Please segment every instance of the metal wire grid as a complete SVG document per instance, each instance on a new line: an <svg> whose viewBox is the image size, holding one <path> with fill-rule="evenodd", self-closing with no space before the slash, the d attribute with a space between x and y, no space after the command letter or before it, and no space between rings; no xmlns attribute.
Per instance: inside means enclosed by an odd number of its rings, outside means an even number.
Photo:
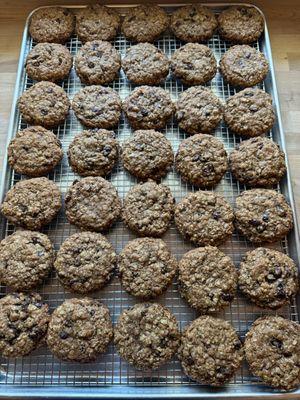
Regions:
<svg viewBox="0 0 300 400"><path fill-rule="evenodd" d="M156 371L150 372L137 371L119 358L112 343L105 354L98 358L96 362L82 365L77 363L64 363L57 360L44 345L33 352L30 356L16 359L1 359L0 382L6 384L33 385L107 385L114 384L137 385L154 385L177 384L197 385L182 374L178 360L174 359ZM74 135L84 129L71 111L69 116L63 125L54 130L61 141L65 154L61 163L49 177L57 183L64 195L67 189L78 176L72 172L67 161L66 152ZM230 321L242 338L254 320L262 315L277 313L270 311L262 310L249 303L239 293L231 306L215 315ZM120 312L136 303L135 299L123 291L118 279L114 278L103 290L93 293L92 296L102 301L109 307L113 321L116 322ZM167 306L175 315L181 329L198 315L179 298L176 281L157 301ZM52 310L68 298L75 296L63 290L53 271L50 277L38 290ZM62 209L56 219L43 231L49 235L57 251L64 239L78 230L67 222ZM245 252L254 247L235 232L230 240L220 247L237 265ZM184 241L173 224L163 237L173 254L179 259L186 252L192 248L191 244ZM114 184L122 198L137 181L125 171L119 162L108 179ZM228 171L221 182L214 190L220 193L233 205L235 197L245 189L244 185L240 185ZM188 192L193 191L193 187L183 182L174 169L161 181L170 187L176 201L181 200ZM119 221L106 235L119 253L128 241L136 237ZM219 72L208 86L223 100L234 94L236 90L224 82ZM178 127L176 121L172 119L163 131L170 141L175 153L179 144L186 136ZM184 44L167 33L154 44L170 57L174 51ZM216 130L215 134L224 144L228 152L241 140L229 131L223 123ZM126 97L134 87L127 80L122 70L119 77L110 86L119 93L122 99ZM72 68L70 76L61 84L70 98L83 86ZM247 367L244 363L229 385L256 383L257 379L250 375ZM177 97L186 87L169 75L162 87L169 91L174 101ZM208 43L218 61L231 44L220 40L217 34ZM133 133L123 114L116 132L120 144ZM296 302L279 310L278 314L299 322ZM114 40L114 47L123 55L132 44L121 35ZM67 45L74 56L82 44L74 36ZM272 247L274 247L288 254L288 243L286 239ZM10 187L24 177L11 172ZM28 89L33 83L26 75L21 90ZM13 226L7 223L5 229L5 236L15 231ZM34 45L29 37L26 48L26 55ZM18 128L24 128L28 125L19 118ZM0 287L0 295L8 293L6 287ZM261 49L262 42L254 43L255 49ZM267 135L273 139L272 131Z"/></svg>

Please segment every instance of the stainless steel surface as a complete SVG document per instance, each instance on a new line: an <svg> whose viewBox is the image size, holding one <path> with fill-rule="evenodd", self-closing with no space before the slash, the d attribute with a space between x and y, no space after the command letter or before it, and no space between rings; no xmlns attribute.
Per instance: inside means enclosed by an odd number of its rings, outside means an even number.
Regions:
<svg viewBox="0 0 300 400"><path fill-rule="evenodd" d="M112 344L108 351L95 362L90 364L64 363L57 360L44 345L27 357L15 359L1 359L0 368L0 395L27 397L38 396L42 398L46 396L63 397L71 396L125 398L138 397L165 398L189 397L193 398L254 397L299 398L300 390L285 395L263 385L250 374L245 362L230 383L220 389L215 389L190 381L181 371L180 364L176 358L155 372L140 372L131 367L119 358ZM64 195L74 179L79 178L71 170L67 163L66 153L68 146L74 135L83 129L72 112L64 124L54 131L62 142L65 155L62 162L49 177L57 183ZM259 309L248 302L242 295L238 294L232 305L216 315L231 322L242 339L256 317L276 312ZM34 83L24 73L24 61L33 44L27 32L28 24L25 29L22 45L8 140L15 135L16 131L27 126L20 118L16 105L17 97ZM262 87L273 96L277 117L275 125L269 136L284 148L284 137L282 129L268 34L266 26L264 37L253 46L264 52L270 63L270 72ZM121 311L135 304L136 300L123 291L116 277L106 288L91 295L107 304L115 323ZM175 315L181 328L196 317L196 313L181 300L178 294L176 282L166 292L156 300L169 307ZM75 297L64 290L52 271L51 277L38 289L52 310L67 298ZM54 243L56 250L67 237L77 230L66 221L63 209L57 217L45 231ZM237 266L243 254L253 246L235 232L231 239L222 246L221 250L231 257ZM120 162L108 179L116 186L122 198L137 181L122 169ZM173 224L163 238L178 259L193 246L183 241ZM236 196L245 189L227 172L222 181L214 190L224 195L232 205ZM128 231L122 222L118 222L110 231L107 236L118 252L135 236ZM177 201L195 189L183 182L173 169L163 181L170 187ZM292 256L297 262L299 246L297 224L295 219L295 229L285 240L272 246ZM208 86L223 100L235 93L235 89L225 83L219 73ZM215 134L224 144L228 153L240 141L239 137L232 134L222 123L216 130ZM178 129L176 121L171 120L164 131L176 152L180 142L186 135ZM169 56L183 44L167 33L155 44ZM23 177L15 173L5 165L1 189L1 199L9 188ZM69 77L61 83L71 99L82 86L73 69ZM133 88L121 70L119 78L111 85L120 95L123 100ZM170 75L162 86L169 91L174 101L185 88ZM218 60L230 45L221 40L217 34L208 43ZM280 309L277 313L299 323L299 309L295 303ZM133 133L123 115L116 133L121 144ZM277 189L284 193L294 209L291 187L288 176ZM127 49L131 44L120 34L113 43L123 57ZM2 219L1 224L1 237L13 233L14 227ZM74 56L81 45L75 36L66 44ZM226 4L208 4L215 12L219 12ZM117 7L122 14L128 12L128 7ZM2 286L0 290L1 295L7 294L8 289ZM165 6L169 13L178 6Z"/></svg>

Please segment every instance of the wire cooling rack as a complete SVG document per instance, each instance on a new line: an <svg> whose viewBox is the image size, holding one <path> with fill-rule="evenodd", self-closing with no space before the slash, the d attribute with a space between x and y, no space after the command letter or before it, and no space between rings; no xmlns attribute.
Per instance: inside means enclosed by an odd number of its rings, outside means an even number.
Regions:
<svg viewBox="0 0 300 400"><path fill-rule="evenodd" d="M33 386L42 385L69 385L74 386L132 385L136 386L179 385L196 386L201 390L205 388L187 379L181 370L179 361L175 358L157 371L149 372L137 371L119 358L112 343L106 353L98 358L96 362L82 365L78 363L64 363L56 359L44 345L29 356L15 359L1 359L0 384ZM74 174L68 164L66 154L69 145L74 135L84 129L71 111L64 124L54 130L63 145L64 159L48 177L56 182L64 196L68 188L78 176ZM275 312L262 310L249 303L240 293L228 308L215 315L225 319L233 325L242 339L254 320L263 314L275 314ZM99 299L109 307L113 320L115 323L121 311L135 304L136 300L123 290L118 279L114 278L103 290L92 293L92 297ZM181 329L198 315L179 297L176 281L157 301L168 307L175 315ZM66 299L76 296L65 291L53 272L51 276L37 290L50 307L51 311ZM69 224L62 209L56 219L43 231L49 235L57 251L66 238L78 230ZM221 250L231 257L237 267L243 254L253 246L235 232L230 240L221 246ZM192 245L182 239L173 223L163 238L176 258L180 259L184 253L191 249ZM125 171L120 162L108 178L118 190L119 194L122 198L137 181ZM126 243L136 237L119 221L106 235L119 254ZM235 197L245 189L227 172L221 182L214 190L220 193L233 205ZM174 169L161 181L170 187L176 201L180 201L188 192L193 191L193 187L183 182ZM207 85L223 101L235 93L235 89L224 82L218 72L214 79ZM166 33L154 44L169 57L183 44L170 33ZM228 385L226 390L244 385L257 385L257 380L249 374L247 367L244 363ZM175 153L181 141L187 136L178 127L176 121L172 119L163 131L170 141ZM233 135L222 122L215 131L215 136L223 142L226 149L229 153L241 139L237 136ZM123 99L135 88L127 80L122 70L119 77L110 85ZM60 84L71 98L83 87L73 68L70 76ZM169 92L173 100L186 88L170 74L161 86ZM220 39L217 34L207 42L218 61L230 45ZM116 131L117 138L121 144L132 134L132 130L123 115ZM299 322L296 302L279 310L278 314ZM123 58L131 43L120 34L113 43ZM11 187L23 177L8 169L6 175L6 188ZM23 73L18 95L35 83ZM81 45L74 35L67 45L74 57ZM30 37L26 36L21 55L25 57L34 45ZM16 110L13 134L19 129L27 126ZM252 45L263 52L269 44L267 37L263 37L259 42ZM280 143L280 126L276 123L273 131L267 135ZM289 255L289 243L286 239L274 246ZM4 221L3 236L14 232L14 227ZM266 90L273 93L272 76L266 79ZM0 289L0 295L6 294L7 290L3 285ZM128 9L124 7L119 10L125 14ZM213 11L218 12L222 7L215 7ZM276 190L286 189L278 186ZM259 87L265 88L265 83Z"/></svg>

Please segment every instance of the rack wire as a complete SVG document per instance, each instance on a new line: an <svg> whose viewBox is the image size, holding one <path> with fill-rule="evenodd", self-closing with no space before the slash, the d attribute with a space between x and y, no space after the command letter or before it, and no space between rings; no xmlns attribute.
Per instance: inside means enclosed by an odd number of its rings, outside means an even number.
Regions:
<svg viewBox="0 0 300 400"><path fill-rule="evenodd" d="M182 373L179 361L175 358L156 371L150 372L137 371L119 358L112 343L107 352L92 363L86 364L59 362L44 345L26 357L14 359L0 359L0 383L8 385L76 385L80 386L99 385L133 385L137 386L150 385L196 385ZM66 153L73 136L84 129L71 111L64 124L53 130L61 141L65 156L62 161L49 176L59 187L64 196L68 188L78 176L72 172L67 160ZM254 320L262 315L277 314L273 311L262 310L249 303L239 292L236 298L230 306L215 315L225 319L233 325L242 339ZM136 300L123 290L116 276L103 290L92 293L91 297L99 299L109 307L113 321L116 322L121 311L135 304ZM156 300L165 305L174 313L181 329L198 315L179 297L176 281L169 289ZM37 290L49 305L51 311L67 298L80 297L65 291L52 270L50 277ZM69 224L62 209L56 219L43 231L49 235L57 251L66 238L78 230ZM235 231L231 239L221 246L221 250L232 258L237 267L244 253L254 247ZM120 161L108 178L118 190L120 197L124 198L128 191L137 181L125 171ZM182 239L173 223L163 238L176 258L180 259L184 253L191 249L192 245ZM220 193L233 205L235 197L245 190L244 185L239 184L228 171L221 182L214 190ZM126 244L135 237L120 220L108 233L107 237L119 253ZM174 168L161 182L169 186L176 200L180 201L187 193L196 189L181 180ZM214 79L207 85L223 101L235 93L235 89L224 82L221 76L218 72ZM222 122L215 131L215 136L223 142L228 153L241 141L240 137L233 135ZM154 44L169 57L183 44L170 33L166 33ZM187 136L179 129L176 121L172 119L163 131L170 141L175 153L181 141ZM250 375L247 367L244 363L228 385L257 384L257 379ZM110 85L123 99L134 89L121 70L119 78ZM72 68L69 78L60 83L70 98L83 86ZM187 88L170 75L161 86L167 90L175 102L180 93ZM218 61L231 44L220 40L217 34L207 42ZM115 134L121 144L132 134L132 130L123 114ZM283 308L276 312L299 323L298 312L295 302ZM120 34L113 43L123 57L132 44ZM74 57L81 45L75 36L66 44ZM285 238L281 243L271 246L289 254L288 242ZM11 171L9 187L25 177ZM28 89L34 82L25 75L20 90ZM9 235L14 231L14 227L6 222L4 236ZM34 45L29 36L24 50L26 55ZM28 125L19 117L17 128L24 128ZM262 49L263 39L252 45L257 49ZM7 294L8 288L1 286L0 296ZM273 138L273 133L269 132L268 137ZM128 11L123 7L122 12Z"/></svg>

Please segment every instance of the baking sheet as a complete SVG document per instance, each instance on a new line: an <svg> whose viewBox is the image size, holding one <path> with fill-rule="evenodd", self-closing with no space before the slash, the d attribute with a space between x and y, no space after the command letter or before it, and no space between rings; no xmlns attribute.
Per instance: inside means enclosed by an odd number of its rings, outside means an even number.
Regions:
<svg viewBox="0 0 300 400"><path fill-rule="evenodd" d="M105 354L92 363L84 364L59 362L45 346L34 351L30 356L16 359L0 359L0 395L26 395L30 396L44 393L51 396L80 395L88 396L123 397L129 396L150 397L215 397L219 398L233 396L267 396L280 392L261 385L259 381L250 374L245 362L230 382L220 390L201 385L190 380L182 373L179 361L175 358L158 370L151 372L140 372L121 360L111 344ZM275 312L260 309L249 303L240 293L229 307L215 315L225 319L233 325L242 339L254 320L263 314L278 314L295 321L299 322L299 309L296 302ZM64 196L68 188L78 176L73 173L67 162L66 152L73 137L83 129L71 111L64 124L53 130L61 141L65 155L63 160L48 177L56 182ZM34 44L28 34L26 25L22 44L10 130L8 138L13 137L18 129L28 126L21 118L16 107L16 100L22 92L32 86L33 81L27 78L23 68L26 56ZM138 302L123 290L118 279L114 278L104 289L90 295L104 302L109 307L114 323L123 310ZM271 70L262 87L273 96L277 119L273 130L267 135L284 147L284 138L282 130L267 28L262 38L252 46L264 52L270 63ZM198 315L179 297L176 281L157 301L169 307L176 317L181 329ZM53 270L49 279L37 290L50 307L51 311L66 299L79 296L66 292L58 281ZM66 238L78 230L68 223L62 209L56 219L43 231L49 235L57 251ZM244 253L254 247L235 231L234 236L219 248L230 256L237 266ZM114 184L122 198L137 181L125 171L119 162L108 179ZM173 223L163 238L177 259L194 246L184 241L177 231ZM228 172L214 191L221 193L233 206L235 197L245 189ZM120 220L106 235L119 253L128 241L135 238ZM169 186L175 198L179 201L194 188L182 181L173 169L162 182ZM272 247L287 253L297 261L298 248L297 223L296 227L289 237ZM208 85L219 98L224 100L235 93L235 89L224 82L221 76L218 72L216 76ZM215 136L223 142L226 149L229 153L241 139L237 136L233 135L223 123L215 130ZM163 131L170 141L175 153L181 141L187 136L179 129L175 120L171 120ZM170 33L166 33L154 44L170 56L183 44ZM70 99L83 87L73 68L70 75L62 84ZM136 87L129 83L121 70L119 78L109 86L115 89L123 99ZM9 188L24 177L14 173L5 163L2 185L2 197ZM218 61L231 44L222 41L216 33L208 43ZM169 75L162 87L169 91L173 100L177 99L179 95L186 87ZM116 132L120 144L133 133L123 114ZM113 43L123 58L131 43L120 34ZM293 208L293 202L290 181L286 177L276 189L285 193ZM74 35L66 45L74 56L77 52L81 44ZM2 219L1 224L1 236L5 236L14 232L14 227ZM228 5L225 4L207 4L217 13ZM123 15L128 11L129 6L116 7ZM8 288L1 286L0 296L7 294ZM97 390L81 391L86 386L92 387L97 386ZM169 13L179 6L173 6L164 7ZM300 391L296 391L288 397L299 396ZM29 388L37 388L34 392Z"/></svg>

